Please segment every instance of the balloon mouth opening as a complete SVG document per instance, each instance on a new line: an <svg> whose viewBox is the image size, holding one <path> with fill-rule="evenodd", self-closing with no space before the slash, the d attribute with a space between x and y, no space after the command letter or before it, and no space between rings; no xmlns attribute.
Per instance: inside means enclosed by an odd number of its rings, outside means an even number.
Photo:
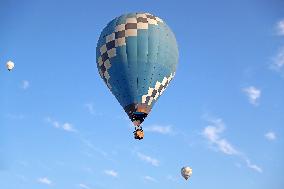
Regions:
<svg viewBox="0 0 284 189"><path fill-rule="evenodd" d="M131 121L133 122L134 126L138 126L144 121L148 114L143 112L133 112L131 116Z"/></svg>
<svg viewBox="0 0 284 189"><path fill-rule="evenodd" d="M128 114L130 120L133 122L134 126L140 126L145 119L148 115L151 109L151 107L147 105L139 103L133 103L124 107L125 112Z"/></svg>

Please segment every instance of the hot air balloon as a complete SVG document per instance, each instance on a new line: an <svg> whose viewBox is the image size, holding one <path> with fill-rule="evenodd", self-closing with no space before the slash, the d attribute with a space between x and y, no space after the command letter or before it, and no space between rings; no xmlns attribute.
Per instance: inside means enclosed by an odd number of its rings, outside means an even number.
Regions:
<svg viewBox="0 0 284 189"><path fill-rule="evenodd" d="M181 176L182 174L183 178L187 180L192 174L192 169L189 167L182 167L181 172Z"/></svg>
<svg viewBox="0 0 284 189"><path fill-rule="evenodd" d="M134 135L135 139L143 139L144 133L141 124L150 112L152 108L169 84L175 74L178 61L178 49L176 40L173 33L163 20L149 13L129 13L117 17L108 23L101 33L98 41L96 50L97 62L97 68L102 79L123 108L133 123L135 127Z"/></svg>
<svg viewBox="0 0 284 189"><path fill-rule="evenodd" d="M7 69L10 71L14 68L14 63L12 61L8 61L6 64Z"/></svg>

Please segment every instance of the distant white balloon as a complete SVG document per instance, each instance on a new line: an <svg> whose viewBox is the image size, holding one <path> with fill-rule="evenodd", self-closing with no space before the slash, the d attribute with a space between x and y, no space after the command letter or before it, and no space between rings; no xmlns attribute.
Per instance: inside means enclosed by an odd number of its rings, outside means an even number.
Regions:
<svg viewBox="0 0 284 189"><path fill-rule="evenodd" d="M191 178L192 173L192 169L189 167L182 167L181 171L181 175L187 180L190 176Z"/></svg>
<svg viewBox="0 0 284 189"><path fill-rule="evenodd" d="M14 68L14 63L12 61L8 61L6 64L7 69L10 71Z"/></svg>

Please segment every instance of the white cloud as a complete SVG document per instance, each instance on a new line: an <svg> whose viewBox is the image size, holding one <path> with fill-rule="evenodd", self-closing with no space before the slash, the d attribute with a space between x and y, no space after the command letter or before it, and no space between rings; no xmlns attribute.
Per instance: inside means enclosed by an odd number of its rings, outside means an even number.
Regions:
<svg viewBox="0 0 284 189"><path fill-rule="evenodd" d="M38 178L38 180L37 181L42 184L51 185L52 183L53 182L46 177L41 177L43 178Z"/></svg>
<svg viewBox="0 0 284 189"><path fill-rule="evenodd" d="M251 163L249 159L243 153L239 151L226 139L221 136L224 132L226 127L225 128L225 124L222 119L218 118L219 119L211 119L206 119L209 123L209 125L205 127L202 133L205 138L210 142L210 145L212 145L218 149L221 152L227 155L233 155L240 158L241 159L246 162L246 166L251 169L260 173L262 173L262 169L258 166L254 164Z"/></svg>
<svg viewBox="0 0 284 189"><path fill-rule="evenodd" d="M157 180L150 176L145 176L144 179L148 181L155 182L157 182Z"/></svg>
<svg viewBox="0 0 284 189"><path fill-rule="evenodd" d="M267 132L265 135L265 136L268 140L272 140L271 141L276 139L276 134L273 132Z"/></svg>
<svg viewBox="0 0 284 189"><path fill-rule="evenodd" d="M280 72L280 73L284 78L284 45L272 59L273 62L272 63L270 66L270 70L271 69L275 71ZM284 19L283 19L279 21L276 26L277 32L278 35L280 36L284 36Z"/></svg>
<svg viewBox="0 0 284 189"><path fill-rule="evenodd" d="M85 106L89 112L89 113L94 115L95 113L94 107L92 103L86 103Z"/></svg>
<svg viewBox="0 0 284 189"><path fill-rule="evenodd" d="M68 132L76 132L76 131L70 123L66 122L62 124L57 121L52 119L48 117L47 119L46 117L46 121L51 124L56 128L64 130Z"/></svg>
<svg viewBox="0 0 284 189"><path fill-rule="evenodd" d="M284 36L284 19L282 20L277 23L277 31L278 35L283 36Z"/></svg>
<svg viewBox="0 0 284 189"><path fill-rule="evenodd" d="M91 115L98 116L102 116L103 114L99 112L96 111L94 107L93 103L87 103L85 104L84 105L84 106Z"/></svg>
<svg viewBox="0 0 284 189"><path fill-rule="evenodd" d="M271 66L271 70L272 69L276 71L281 71L282 69L283 67L284 69L284 47L282 47L278 52L274 58L273 57L273 62Z"/></svg>
<svg viewBox="0 0 284 189"><path fill-rule="evenodd" d="M137 154L140 159L144 161L153 165L154 166L159 166L159 161L156 159L146 155L138 152Z"/></svg>
<svg viewBox="0 0 284 189"><path fill-rule="evenodd" d="M246 159L247 168L248 166L249 168L254 170L255 171L260 172L258 173L262 173L262 169L258 166L254 164L251 163L249 159Z"/></svg>
<svg viewBox="0 0 284 189"><path fill-rule="evenodd" d="M83 189L90 189L90 187L86 185L81 183L80 185L79 183L79 187Z"/></svg>
<svg viewBox="0 0 284 189"><path fill-rule="evenodd" d="M258 99L260 98L261 94L261 90L256 88L257 87L251 86L249 87L243 89L243 90L247 95L249 99L249 102L254 105L258 105Z"/></svg>
<svg viewBox="0 0 284 189"><path fill-rule="evenodd" d="M69 132L75 132L75 130L70 123L65 123L62 125L62 129Z"/></svg>
<svg viewBox="0 0 284 189"><path fill-rule="evenodd" d="M167 126L155 125L151 125L153 126L145 127L144 126L143 130L146 131L162 134L173 134L173 131L171 126Z"/></svg>
<svg viewBox="0 0 284 189"><path fill-rule="evenodd" d="M221 151L226 154L233 155L238 153L236 149L235 151L235 149L227 140L223 139L222 139L218 141L218 145Z"/></svg>
<svg viewBox="0 0 284 189"><path fill-rule="evenodd" d="M23 80L21 86L21 88L25 90L29 88L30 84L29 81L25 80Z"/></svg>
<svg viewBox="0 0 284 189"><path fill-rule="evenodd" d="M203 133L204 137L208 139L212 144L216 145L219 150L224 153L230 155L234 155L238 153L238 151L225 139L220 137L220 136L223 132L225 128L225 126L222 120L223 119L216 119L214 120L210 120L210 121L212 125L208 125L203 131Z"/></svg>
<svg viewBox="0 0 284 189"><path fill-rule="evenodd" d="M105 174L113 177L117 177L118 175L118 173L116 171L112 170L105 170L104 172Z"/></svg>
<svg viewBox="0 0 284 189"><path fill-rule="evenodd" d="M60 128L61 127L59 123L60 122L54 121L52 123L55 128Z"/></svg>
<svg viewBox="0 0 284 189"><path fill-rule="evenodd" d="M214 142L218 140L219 138L219 134L220 134L224 131L225 127L224 123L223 123L222 119L211 119L213 120L209 120L210 123L211 124L206 127L205 128L203 132L204 136L210 140L212 142Z"/></svg>

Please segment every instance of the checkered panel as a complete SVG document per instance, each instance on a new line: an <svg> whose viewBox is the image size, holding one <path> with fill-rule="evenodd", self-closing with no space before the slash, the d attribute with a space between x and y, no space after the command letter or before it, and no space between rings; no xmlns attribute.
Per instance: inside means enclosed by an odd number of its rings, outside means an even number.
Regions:
<svg viewBox="0 0 284 189"><path fill-rule="evenodd" d="M108 72L111 66L110 59L116 56L115 34L113 33L109 35L108 35L105 37L106 43L100 47L100 55L98 58L99 71L100 75L103 79L109 88L111 89L111 85L109 83L110 76Z"/></svg>
<svg viewBox="0 0 284 189"><path fill-rule="evenodd" d="M154 87L154 88L149 87L148 92L147 94L142 96L142 103L150 106L154 100L157 100L159 96L161 96L164 91L174 76L175 73L171 73L169 77L164 77L164 80L163 78L162 82L157 81Z"/></svg>
<svg viewBox="0 0 284 189"><path fill-rule="evenodd" d="M122 46L126 45L126 38L129 37L133 37L137 36L138 30L143 29L148 29L149 24L158 25L159 22L163 22L160 18L156 17L151 14L147 13L136 13L136 17L125 18L127 19L126 20L124 24L120 24L116 26L115 27L115 31L109 35L105 36L105 44L103 44L100 48L100 55L98 58L99 71L100 75L103 79L109 88L111 89L111 85L109 83L110 76L108 72L108 71L111 67L111 63L110 59L116 56L116 48Z"/></svg>
<svg viewBox="0 0 284 189"><path fill-rule="evenodd" d="M147 18L147 20L149 24L153 24L157 25L159 22L162 23L163 23L163 20L158 17L155 16L149 13L145 13L145 14Z"/></svg>

